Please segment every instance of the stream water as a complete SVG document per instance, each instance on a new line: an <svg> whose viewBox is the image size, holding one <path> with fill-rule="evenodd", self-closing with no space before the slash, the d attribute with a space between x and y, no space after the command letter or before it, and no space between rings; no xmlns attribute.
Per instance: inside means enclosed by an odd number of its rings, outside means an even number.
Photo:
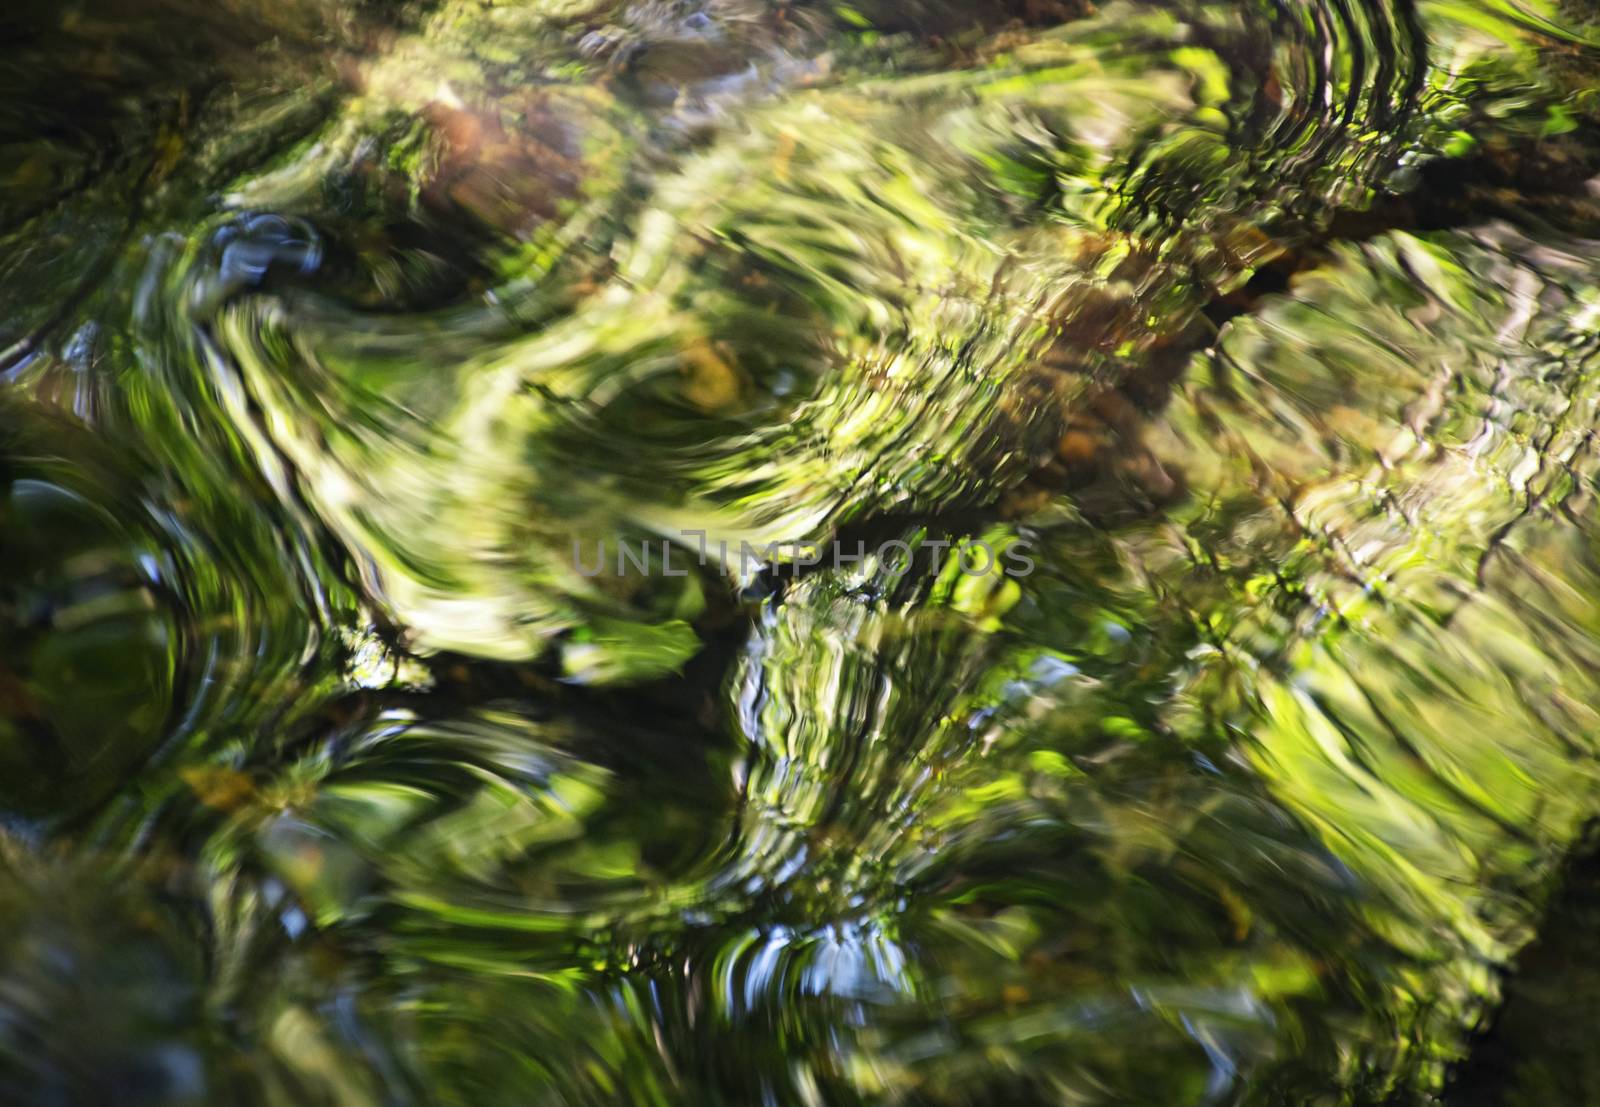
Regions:
<svg viewBox="0 0 1600 1107"><path fill-rule="evenodd" d="M988 0L13 0L0 15L0 1102L33 1105L1034 1104L1584 1103L1600 1092L1570 1040L1600 991L1578 937L1595 908L1585 829L1600 811L1600 10L1574 0Z"/></svg>

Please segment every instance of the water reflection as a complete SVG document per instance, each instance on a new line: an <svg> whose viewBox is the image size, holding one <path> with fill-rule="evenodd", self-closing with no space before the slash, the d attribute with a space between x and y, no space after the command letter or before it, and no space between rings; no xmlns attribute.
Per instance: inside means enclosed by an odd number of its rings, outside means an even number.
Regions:
<svg viewBox="0 0 1600 1107"><path fill-rule="evenodd" d="M193 14L180 0L108 0L8 13L0 115L0 376L0 808L0 1090L17 1102L460 1103L1419 1103L1440 1093L1597 807L1593 326L1600 315L1592 27L1575 3L861 3L231 3ZM946 551L965 540L1028 546L1032 571L968 573ZM789 561L754 571L695 557L690 535L711 546L791 542ZM805 564L801 546L835 539L907 550L907 563ZM572 550L649 542L644 571L587 571Z"/></svg>

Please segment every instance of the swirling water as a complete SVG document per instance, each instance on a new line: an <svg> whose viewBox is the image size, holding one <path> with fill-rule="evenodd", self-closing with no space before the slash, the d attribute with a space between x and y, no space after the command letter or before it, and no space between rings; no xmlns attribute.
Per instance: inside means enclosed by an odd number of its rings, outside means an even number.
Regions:
<svg viewBox="0 0 1600 1107"><path fill-rule="evenodd" d="M1227 3L690 0L24 1L0 17L0 811L0 1091L7 1103L182 1104L1406 1103L1489 1095L1471 1049L1600 808L1600 562L1595 545L1600 313L1600 11L1554 0L1237 0Z"/></svg>

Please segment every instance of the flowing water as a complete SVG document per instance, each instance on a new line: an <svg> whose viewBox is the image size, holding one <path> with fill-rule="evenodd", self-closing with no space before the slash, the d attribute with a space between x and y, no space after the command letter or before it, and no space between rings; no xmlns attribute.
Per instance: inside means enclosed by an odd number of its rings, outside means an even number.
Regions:
<svg viewBox="0 0 1600 1107"><path fill-rule="evenodd" d="M1489 1103L1545 1027L1579 1017L1551 997L1587 911L1580 858L1600 792L1600 12L1574 0L987 0L12 0L0 24L0 1101L21 1104L1232 1104ZM1524 1074L1521 1103L1581 1102L1598 1085L1563 1049ZM1511 982L1506 1021L1463 1065Z"/></svg>

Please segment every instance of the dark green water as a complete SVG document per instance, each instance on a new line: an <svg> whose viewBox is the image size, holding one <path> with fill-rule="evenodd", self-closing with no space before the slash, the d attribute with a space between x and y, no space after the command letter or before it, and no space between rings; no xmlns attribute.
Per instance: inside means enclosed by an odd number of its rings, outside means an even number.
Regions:
<svg viewBox="0 0 1600 1107"><path fill-rule="evenodd" d="M1589 826L1600 804L1600 11L1554 0L1238 0L1228 3L684 0L225 0L16 0L0 14L0 1104L93 1105L1543 1104L1592 1101L1579 1027L1597 1025Z"/></svg>

